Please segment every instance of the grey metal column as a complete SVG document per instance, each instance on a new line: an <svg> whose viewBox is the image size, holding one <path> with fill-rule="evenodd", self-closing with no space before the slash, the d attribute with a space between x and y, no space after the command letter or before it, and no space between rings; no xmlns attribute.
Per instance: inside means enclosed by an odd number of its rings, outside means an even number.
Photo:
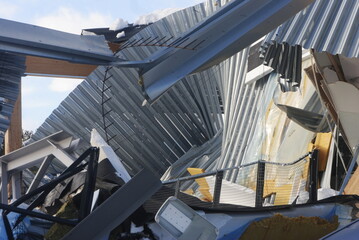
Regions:
<svg viewBox="0 0 359 240"><path fill-rule="evenodd" d="M8 183L8 179L7 164L2 162L0 163L1 165L1 203L8 204L8 191L7 187Z"/></svg>
<svg viewBox="0 0 359 240"><path fill-rule="evenodd" d="M26 190L26 194L37 188L41 181L41 180L44 176L54 157L53 155L48 155L50 156L45 157L33 180L30 185L27 191Z"/></svg>
<svg viewBox="0 0 359 240"><path fill-rule="evenodd" d="M11 175L12 194L12 199L17 199L21 197L21 172L16 172Z"/></svg>

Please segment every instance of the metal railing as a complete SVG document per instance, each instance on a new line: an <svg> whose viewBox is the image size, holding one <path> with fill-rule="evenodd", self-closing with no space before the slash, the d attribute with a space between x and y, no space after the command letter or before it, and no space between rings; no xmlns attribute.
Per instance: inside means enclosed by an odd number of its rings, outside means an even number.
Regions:
<svg viewBox="0 0 359 240"><path fill-rule="evenodd" d="M213 193L213 206L218 205L221 201L221 194L224 177L226 173L233 170L242 171L247 168L246 176L242 175L242 180L249 178L249 174L252 173L251 177L255 182L254 186L248 187L247 189L253 189L253 195L255 196L253 200L254 204L253 207L262 207L263 205L265 189L267 183L266 182L274 172L274 175L280 175L276 177L277 181L292 181L293 187L297 183L295 178L288 180L286 174L292 170L292 175L296 175L299 170L303 172L307 170L308 172L308 177L305 181L305 187L309 192L309 201L314 203L317 199L317 180L318 150L313 151L308 153L296 160L290 163L281 163L269 162L261 160L257 162L254 162L235 167L221 169L204 173L168 180L163 182L163 185L174 185L175 189L175 196L178 196L179 192L187 189L192 185L196 185L193 180L214 176ZM281 179L281 175L277 173L282 171L283 180ZM310 165L306 165L308 156ZM235 183L229 183L227 180L227 184L237 184ZM309 166L308 170L305 166ZM290 199L290 197L286 196L286 198ZM291 193L285 193L289 195Z"/></svg>

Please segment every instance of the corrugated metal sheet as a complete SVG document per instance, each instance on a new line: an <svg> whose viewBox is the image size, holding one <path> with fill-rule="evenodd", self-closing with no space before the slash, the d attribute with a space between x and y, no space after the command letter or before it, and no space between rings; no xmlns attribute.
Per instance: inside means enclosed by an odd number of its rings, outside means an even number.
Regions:
<svg viewBox="0 0 359 240"><path fill-rule="evenodd" d="M262 56L264 65L269 66L273 68L275 72L280 74L279 84L283 92L292 91L297 91L299 87L302 77L301 71L302 69L302 47L298 45L292 46L286 43L279 44L275 42L273 44L269 45L267 50L264 52L262 48L264 56Z"/></svg>
<svg viewBox="0 0 359 240"><path fill-rule="evenodd" d="M25 71L25 57L10 54L6 53L0 52L0 104L1 108L0 113L0 142L3 142L4 135L9 126L11 117L15 103L18 97L21 78Z"/></svg>
<svg viewBox="0 0 359 240"><path fill-rule="evenodd" d="M293 46L300 45L306 49L314 49L319 52L325 51L334 55L341 54L347 57L359 57L359 1L355 0L316 0L315 2L283 24L275 30L268 34L264 41L264 47L267 47L274 42L281 43L285 42Z"/></svg>
<svg viewBox="0 0 359 240"><path fill-rule="evenodd" d="M140 67L141 82L143 82L146 99L153 101L171 86L184 77L189 74L201 71L218 64L227 59L248 46L279 25L302 9L309 5L314 0L260 0L250 1L236 0L229 3L197 25L181 35L171 43L171 47L163 48L150 57L139 61L128 61L117 63L124 66ZM147 41L148 38L142 38L135 42L143 41Z"/></svg>
<svg viewBox="0 0 359 240"><path fill-rule="evenodd" d="M257 155L250 158L246 157L249 146L254 145L258 145L262 139L254 135L257 126L262 124L262 119L265 113L266 106L269 104L276 86L276 74L269 81L267 76L251 84L245 84L244 80L247 72L248 58L249 49L248 48L223 62L217 67L219 74L217 78L224 110L223 118L224 122L222 131L205 144L198 148L193 148L180 158L166 173L163 178L165 180L181 176L185 173L187 167L196 167L205 169L208 171L218 169L229 168L253 161L261 160L261 156ZM237 181L238 174L238 170L226 173L226 180Z"/></svg>
<svg viewBox="0 0 359 240"><path fill-rule="evenodd" d="M102 136L107 135L103 129L107 128L108 135L112 138L109 142L131 173L138 172L141 168L146 167L159 175L163 174L170 165L175 164L165 175L164 179L181 176L189 165L210 170L229 167L263 159L256 146L261 145L262 137L256 135L256 129L263 126L263 118L268 105L271 101L278 79L277 74L272 74L270 78L266 77L251 84L244 83L246 73L249 49L246 49L227 60L203 72L188 76L174 86L151 105L141 106L144 99L138 80L138 73L132 69L99 67L65 99L36 132L33 140L39 139L61 129L85 140L89 144L90 131L93 127L97 128ZM134 38L177 36L210 14L222 4L211 0L204 4L200 4L175 13L151 25L140 32ZM146 58L156 51L158 47L136 47L122 50L118 56L131 60L138 60ZM104 127L102 101L103 78L108 78L105 88L112 87L103 94L107 101L105 105L106 111L111 111L105 118L106 123ZM238 170L226 175L227 180L235 181L238 179ZM222 117L220 98L222 102L224 113Z"/></svg>
<svg viewBox="0 0 359 240"><path fill-rule="evenodd" d="M265 64L273 68L276 72L281 74L280 85L283 92L297 90L301 79L301 47L308 49L314 49L319 52L325 51L334 55L341 54L347 57L359 57L359 1L355 0L318 0L267 35L261 47L261 54Z"/></svg>
<svg viewBox="0 0 359 240"><path fill-rule="evenodd" d="M105 92L104 97L109 100L104 105L106 109L111 111L105 118L108 134L113 138L109 142L132 174L137 172L144 167L159 175L163 174L169 166L193 147L200 146L215 136L217 132L221 130L223 125L218 93L219 87L216 80L219 76L219 71L217 67L187 77L177 84L167 92L157 101L151 105L142 106L144 99L141 88L138 82L138 74L134 69L130 69L113 67L109 69L105 67L99 67L68 96L37 131L34 136L34 141L61 129L86 141L84 147L88 146L91 128L97 128L102 136L106 136L103 123L103 115L101 103L105 74L108 78L105 85L111 89ZM168 35L175 36L179 34L200 21L214 10L214 1L185 9L149 26L134 37L159 36ZM157 47L140 47L126 49L119 54L127 59L143 59L156 51Z"/></svg>
<svg viewBox="0 0 359 240"><path fill-rule="evenodd" d="M268 86L266 78L248 85L244 83L247 66L249 48L245 49L224 62L205 71L187 77L175 85L151 106L147 105L140 107L144 99L140 86L137 84L138 74L136 70L112 67L108 72L109 79L107 84L112 88L104 94L106 99L110 99L106 104L106 111L113 111L106 116L106 124L112 124L107 130L110 136L114 136L110 143L132 174L139 171L142 167L146 167L158 174L163 174L169 166L177 162L166 174L163 179L168 179L180 176L185 173L188 166L197 166L208 170L241 165L247 149L255 137L254 132L262 113L263 104L267 99L272 97L272 91L264 91ZM91 128L96 127L103 136L105 136L102 114L101 103L102 81L106 74L106 67L100 67L72 92L50 116L34 135L34 141L61 129L85 140L88 145ZM167 36L177 36L213 12L217 8L224 4L213 0L175 13L149 26L133 37L138 39L156 36L160 38ZM143 59L156 51L158 47L137 47L124 49L117 55L122 58L134 60ZM236 179L237 171L226 178ZM270 90L276 85L276 81L270 81ZM219 94L224 108L223 110L218 95Z"/></svg>
<svg viewBox="0 0 359 240"><path fill-rule="evenodd" d="M107 105L112 111L105 120L113 123L108 130L111 136L117 136L109 143L120 157L133 173L146 166L153 171L162 174L165 170L179 159L175 170L168 172L166 179L182 175L187 166L201 167L209 170L217 167L233 166L241 163L244 151L251 139L258 115L258 109L266 81L262 80L247 86L243 81L247 68L248 48L222 63L203 72L192 75L179 82L152 105L141 107L143 97L140 90L137 73L134 69L113 68L109 70L111 90L106 97L111 97ZM88 141L91 128L96 127L104 135L100 102L102 81L105 75L105 67L100 67L69 95L37 131L33 139L35 140L61 129ZM192 26L222 5L213 0L178 12L165 18L141 31L135 38L154 36L175 36ZM139 47L125 49L119 55L128 59L140 59L153 53L157 47ZM225 127L223 129L222 111L218 93L222 99L224 110ZM215 161L221 156L223 151L222 161L217 165Z"/></svg>

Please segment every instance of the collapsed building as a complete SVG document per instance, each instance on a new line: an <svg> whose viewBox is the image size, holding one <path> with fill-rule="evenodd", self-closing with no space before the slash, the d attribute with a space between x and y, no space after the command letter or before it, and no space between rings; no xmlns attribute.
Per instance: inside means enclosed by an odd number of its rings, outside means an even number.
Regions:
<svg viewBox="0 0 359 240"><path fill-rule="evenodd" d="M167 214L166 209L161 212L160 207L169 196L177 196L165 206L176 206L198 226L209 226L175 199L180 199L192 208L204 211L208 221L217 228L218 233L208 232L208 239L214 234L220 239L238 239L246 229L245 223L272 216L264 212L269 209L287 216L321 217L331 221L334 215L339 215L342 227L347 223L343 219L356 219L353 204L358 198L351 196L347 198L333 197L318 203L318 199L344 194L357 194L355 167L358 155L358 135L355 124L358 110L355 101L357 97L358 31L358 1L330 1L316 0L297 14L288 12L280 21L276 11L281 11L282 5L271 11L264 5L254 11L252 4L241 6L241 1L209 1L177 12L140 30L118 46L113 56L102 50L96 56L82 55L76 60L100 65L61 103L35 133L28 146L2 157L2 201L7 201L6 177L26 171L29 175L27 195L40 186L40 178L50 171L53 175L62 172L88 149L95 145L90 138L94 128L114 152L107 157L121 176L128 174L153 184L152 188L148 186L130 185L138 191L143 191L140 205L131 204L135 197L121 201L121 192L127 189L124 184L113 197L132 210L128 215L120 213L111 220L115 227L142 205L146 213ZM241 29L252 20L250 31L256 32L250 38L244 34L233 35L232 41L242 41L233 46L224 43L225 33L220 39L210 38L212 33L219 30L216 21L221 22L224 15L236 10L252 10L253 18L243 19L234 24L233 29ZM93 221L100 221L111 206L104 203L93 212L82 210L83 220L67 235L67 239L75 239ZM274 16L274 30L265 36L259 24L270 20L270 14ZM24 60L15 59L19 69L16 73L17 82L25 71ZM179 234L176 238L188 239L188 228L182 232L174 231L173 235ZM41 174L35 174L25 169L38 166L41 162ZM13 187L13 195L20 199L20 187ZM2 54L5 60L15 58L11 55ZM260 19L255 13L268 11ZM101 31L87 30L82 33L92 32L102 35ZM218 223L218 217L225 213L225 219ZM83 184L90 186L91 180L83 180ZM324 210L317 210L316 206L324 206ZM152 178L161 178L161 183L157 182ZM74 56L63 56L64 61ZM299 205L293 210L287 206ZM74 142L70 136L80 140ZM143 168L147 173L139 174ZM79 184L71 192L79 189ZM123 163L118 167L115 162ZM159 218L160 223L167 222Z"/></svg>

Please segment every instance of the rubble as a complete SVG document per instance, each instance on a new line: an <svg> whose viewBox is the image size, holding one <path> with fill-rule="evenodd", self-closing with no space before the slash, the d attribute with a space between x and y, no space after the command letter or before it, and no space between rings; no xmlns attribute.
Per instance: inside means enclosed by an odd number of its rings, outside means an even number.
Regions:
<svg viewBox="0 0 359 240"><path fill-rule="evenodd" d="M291 239L296 240L300 240L304 239L309 240L316 240L337 229L339 225L337 216L335 216L331 222L321 218L317 217L304 217L302 216L289 218L284 216L280 214L275 214L273 217L254 222L250 224L244 233L239 240L264 239L269 239L267 240L276 239L286 239L289 235Z"/></svg>

